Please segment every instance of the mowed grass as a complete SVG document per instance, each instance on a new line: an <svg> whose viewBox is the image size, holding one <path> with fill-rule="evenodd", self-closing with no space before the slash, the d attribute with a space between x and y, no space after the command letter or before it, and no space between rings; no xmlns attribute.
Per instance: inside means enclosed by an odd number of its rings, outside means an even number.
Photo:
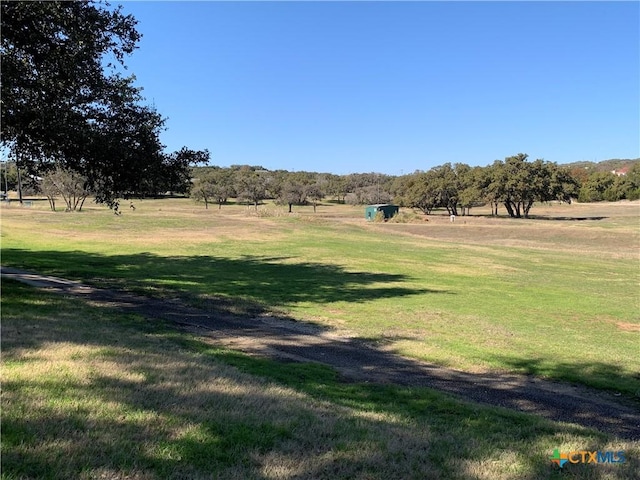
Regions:
<svg viewBox="0 0 640 480"><path fill-rule="evenodd" d="M78 279L101 286L117 287L160 297L176 297L208 309L249 315L278 314L370 339L382 348L420 359L468 371L510 371L584 384L640 398L640 297L638 288L640 249L640 203L536 206L532 211L538 218L518 220L480 216L458 217L454 224L444 215L431 215L428 221L408 224L366 223L361 207L325 204L314 214L310 207L294 208L293 216L270 204L259 208L232 205L207 210L187 199L135 201L136 208L118 217L103 207L91 206L83 213L48 212L44 201L31 208L5 207L2 211L2 264Z"/></svg>
<svg viewBox="0 0 640 480"><path fill-rule="evenodd" d="M500 409L470 404L430 390L343 383L332 369L313 364L277 363L213 347L199 338L174 330L168 325L86 303L81 299L52 294L10 281L2 282L2 479L203 479L208 478L241 479L378 479L401 478L440 479L633 479L640 468L640 448L634 442L622 442L597 432ZM561 471L549 461L554 450L624 451L627 461L621 464L568 465Z"/></svg>

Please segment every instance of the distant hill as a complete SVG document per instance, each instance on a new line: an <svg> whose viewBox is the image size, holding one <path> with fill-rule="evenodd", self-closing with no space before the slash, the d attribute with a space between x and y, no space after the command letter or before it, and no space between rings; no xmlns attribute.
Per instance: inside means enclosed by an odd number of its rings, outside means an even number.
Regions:
<svg viewBox="0 0 640 480"><path fill-rule="evenodd" d="M640 162L640 157L635 159L611 159L598 162L583 161L573 162L568 164L564 164L561 166L568 167L571 169L576 168L583 168L590 171L605 172L616 170L618 171L626 167L631 167L634 163Z"/></svg>

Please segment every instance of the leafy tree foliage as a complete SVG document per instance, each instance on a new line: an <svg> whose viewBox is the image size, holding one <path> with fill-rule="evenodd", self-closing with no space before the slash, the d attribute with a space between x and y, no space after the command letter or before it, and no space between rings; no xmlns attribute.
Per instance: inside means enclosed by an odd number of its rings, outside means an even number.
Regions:
<svg viewBox="0 0 640 480"><path fill-rule="evenodd" d="M625 199L630 200L636 200L640 198L640 162L636 162L625 175L617 175L611 172L594 172L587 176L580 187L578 199L581 202L616 201Z"/></svg>
<svg viewBox="0 0 640 480"><path fill-rule="evenodd" d="M438 206L436 198L435 190L431 188L430 177L427 172L416 172L408 176L399 177L393 186L392 190L394 194L395 201L401 206L419 209L426 214L430 214L432 210Z"/></svg>
<svg viewBox="0 0 640 480"><path fill-rule="evenodd" d="M17 190L18 178L18 171L15 162L2 162L0 165L0 187L6 194L10 190Z"/></svg>
<svg viewBox="0 0 640 480"><path fill-rule="evenodd" d="M544 202L556 200L570 202L572 197L577 193L577 182L571 177L566 169L559 168L555 163L547 162L539 159L533 162L527 162L527 155L523 153L506 158L504 162L498 161L488 168L487 175L481 176L481 187L484 191L486 200L494 204L496 215L498 203L503 203L510 217L528 217L531 209L535 202Z"/></svg>
<svg viewBox="0 0 640 480"><path fill-rule="evenodd" d="M633 165L629 171L623 178L621 181L622 183L622 189L625 199L630 200L636 200L640 199L640 162Z"/></svg>
<svg viewBox="0 0 640 480"><path fill-rule="evenodd" d="M346 195L349 191L347 178L344 176L332 174L326 174L326 181L327 182L326 189L326 193L334 198L340 203L344 203Z"/></svg>
<svg viewBox="0 0 640 480"><path fill-rule="evenodd" d="M585 183L581 186L569 168L542 160L529 161L527 154L518 154L484 167L474 167L461 163L454 164L446 163L427 171L417 171L412 174L395 177L375 173L340 175L305 172L269 171L261 167L251 166L235 166L219 170L232 175L232 188L240 201L257 205L264 199L271 198L282 204L291 206L308 203L311 199L314 205L327 195L353 204L384 203L392 201L401 206L419 209L427 215L437 208L446 209L450 215L469 214L471 208L489 203L492 208L492 214L497 215L501 205L511 217L528 217L535 203L554 201L569 202L579 194L583 197L592 190L598 194L589 194L589 199L640 198L640 161L625 176L619 177L609 173L595 176L592 183ZM202 193L196 192L203 184L198 182L193 194L202 199ZM208 171L209 167L196 170L200 172ZM608 179L602 186L598 182L603 179ZM198 174L204 179L206 174Z"/></svg>
<svg viewBox="0 0 640 480"><path fill-rule="evenodd" d="M462 215L469 214L472 207L484 205L486 202L484 201L482 189L481 190L483 168L479 167L472 168L464 164L457 164L456 169L458 172L460 193L458 193L459 203L462 209Z"/></svg>
<svg viewBox="0 0 640 480"><path fill-rule="evenodd" d="M197 201L204 201L206 209L211 201L216 201L220 209L223 204L227 202L228 198L235 195L233 173L230 169L215 168L207 170L205 174L195 179L194 184L191 190L191 196Z"/></svg>
<svg viewBox="0 0 640 480"><path fill-rule="evenodd" d="M308 185L306 190L307 196L311 201L313 206L314 214L317 208L317 204L325 197L325 193L323 189L323 185L325 182L321 178L317 178L315 183Z"/></svg>
<svg viewBox="0 0 640 480"><path fill-rule="evenodd" d="M292 205L301 205L306 202L307 194L305 185L294 179L286 179L282 187L277 198L278 203L287 204L289 213L292 213Z"/></svg>
<svg viewBox="0 0 640 480"><path fill-rule="evenodd" d="M326 176L308 172L295 172L277 171L270 192L279 204L287 204L290 214L294 205L302 205L307 204L310 199L313 204L315 213L317 204L325 195L322 185L327 185L328 181Z"/></svg>
<svg viewBox="0 0 640 480"><path fill-rule="evenodd" d="M163 147L158 137L164 126L164 120L152 107L146 106L132 76L123 76L125 57L134 51L141 36L136 29L136 20L130 15L125 15L120 6L112 10L107 3L91 0L39 2L0 2L2 35L0 49L2 54L1 87L1 120L2 146L7 148L20 169L30 174L42 176L56 167L82 175L96 195L96 200L114 206L118 197L156 194L164 189L183 192L189 189L187 164L199 161L198 153L184 149L168 156L162 153Z"/></svg>
<svg viewBox="0 0 640 480"><path fill-rule="evenodd" d="M249 167L242 167L236 171L235 178L236 187L238 200L242 202L253 204L256 210L260 202L268 197L267 188L269 178L267 170L256 170Z"/></svg>
<svg viewBox="0 0 640 480"><path fill-rule="evenodd" d="M158 172L158 184L164 186L164 190L173 193L185 194L189 193L191 187L192 167L202 164L207 164L210 159L210 153L207 149L200 151L193 150L183 147L182 149L165 156L163 163L163 169Z"/></svg>
<svg viewBox="0 0 640 480"><path fill-rule="evenodd" d="M465 164L452 165L448 163L425 172L420 172L397 178L392 189L396 200L401 205L419 209L428 215L435 208L445 208L449 214L458 215L462 208L462 214L468 213L470 208L487 203L491 204L493 214L497 216L499 204L503 204L511 217L527 217L534 203L554 200L569 201L577 192L577 183L565 169L559 168L556 164L539 160L528 162L526 154L518 154L487 167L470 167Z"/></svg>

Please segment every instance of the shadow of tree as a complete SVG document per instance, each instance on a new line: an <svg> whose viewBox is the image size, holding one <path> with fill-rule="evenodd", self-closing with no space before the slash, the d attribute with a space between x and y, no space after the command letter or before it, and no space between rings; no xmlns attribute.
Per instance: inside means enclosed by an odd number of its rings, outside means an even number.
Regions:
<svg viewBox="0 0 640 480"><path fill-rule="evenodd" d="M131 255L103 255L77 251L30 251L18 249L4 249L3 264L28 268L46 274L78 279L103 288L115 288L165 298L180 297L212 310L238 314L282 313L280 309L304 302L323 304L338 302L364 302L380 299L428 293L451 293L445 291L403 287L402 283L410 279L405 275L374 272L350 271L336 265L300 262L291 257L249 257L233 258L206 256L184 257L165 257L147 253Z"/></svg>
<svg viewBox="0 0 640 480"><path fill-rule="evenodd" d="M527 480L546 478L626 479L640 466L636 458L618 467L576 465L560 473L548 460L553 449L568 438L596 450L608 448L607 437L581 428L542 421L532 416L471 404L429 389L343 382L332 368L316 364L273 361L216 348L201 339L176 334L170 325L122 315L119 309L97 307L90 301L53 295L9 284L3 299L3 356L10 354L12 374L24 359L37 363L39 355L50 356L41 362L39 376L4 379L2 400L3 472L9 478L236 478L259 479L410 478L445 479L514 478L513 462L517 478ZM69 349L61 354L51 349L51 344ZM46 346L42 351L28 345Z"/></svg>
<svg viewBox="0 0 640 480"><path fill-rule="evenodd" d="M601 362L562 362L555 359L510 357L502 355L492 355L491 358L497 360L502 364L510 366L513 371L542 378L547 377L561 379L571 382L580 383L585 376L590 376L596 379L618 379L618 381L631 380L630 385L635 385L640 378L640 371L630 372L621 371L618 365L605 364ZM611 382L605 381L599 383L595 379L593 382L596 387L605 390L612 390ZM640 389L635 392L633 399L640 402ZM619 385L620 390L627 390L623 385Z"/></svg>
<svg viewBox="0 0 640 480"><path fill-rule="evenodd" d="M564 222L571 221L569 222L578 221L598 221L607 219L610 217L602 216L586 216L582 217L574 216L559 216L537 215L530 215L528 219L535 220L560 221Z"/></svg>
<svg viewBox="0 0 640 480"><path fill-rule="evenodd" d="M511 217L507 215L497 215L497 216L485 214L479 215L475 215L471 214L470 217L474 217L490 219L520 220L537 220L554 221L563 222L586 221L598 221L610 218L606 216L560 216L542 215L530 214L528 218L520 217L522 218Z"/></svg>

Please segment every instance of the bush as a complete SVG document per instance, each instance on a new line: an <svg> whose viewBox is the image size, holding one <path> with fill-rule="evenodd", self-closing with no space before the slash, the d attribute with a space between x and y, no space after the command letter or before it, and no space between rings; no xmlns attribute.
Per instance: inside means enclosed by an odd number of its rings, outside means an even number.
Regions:
<svg viewBox="0 0 640 480"><path fill-rule="evenodd" d="M422 223L424 220L424 216L416 214L415 212L403 211L395 214L389 221L393 223Z"/></svg>
<svg viewBox="0 0 640 480"><path fill-rule="evenodd" d="M377 211L376 214L373 219L374 222L381 223L386 221L386 218L383 211Z"/></svg>

